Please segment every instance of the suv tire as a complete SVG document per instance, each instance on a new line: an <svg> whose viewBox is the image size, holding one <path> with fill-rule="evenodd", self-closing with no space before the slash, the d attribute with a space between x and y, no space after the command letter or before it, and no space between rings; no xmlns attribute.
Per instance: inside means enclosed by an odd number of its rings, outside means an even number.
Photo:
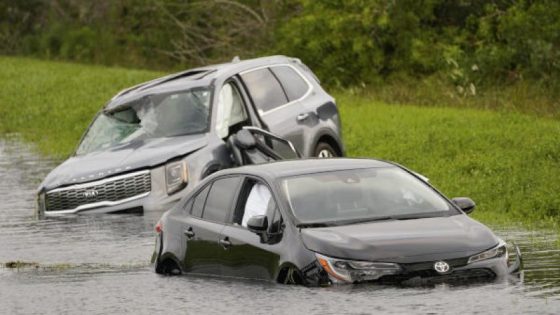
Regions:
<svg viewBox="0 0 560 315"><path fill-rule="evenodd" d="M319 142L316 147L314 151L314 157L323 158L328 158L337 157L338 155L336 151L330 144L323 142Z"/></svg>

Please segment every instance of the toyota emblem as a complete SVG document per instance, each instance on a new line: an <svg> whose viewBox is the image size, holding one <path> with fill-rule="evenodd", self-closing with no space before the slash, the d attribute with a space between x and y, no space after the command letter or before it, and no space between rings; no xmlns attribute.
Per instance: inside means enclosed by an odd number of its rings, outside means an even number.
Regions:
<svg viewBox="0 0 560 315"><path fill-rule="evenodd" d="M443 274L449 272L450 268L449 264L444 261L438 261L434 263L434 268L438 273Z"/></svg>

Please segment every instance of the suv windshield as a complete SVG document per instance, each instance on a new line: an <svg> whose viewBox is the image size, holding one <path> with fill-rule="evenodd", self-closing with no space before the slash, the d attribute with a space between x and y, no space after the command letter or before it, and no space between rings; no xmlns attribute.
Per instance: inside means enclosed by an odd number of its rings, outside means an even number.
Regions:
<svg viewBox="0 0 560 315"><path fill-rule="evenodd" d="M210 91L205 88L197 88L192 90L145 96L128 104L120 106L111 111L104 111L97 116L85 135L76 152L77 156L95 151L107 149L119 144L127 143L132 141L199 133L205 132L208 128L209 121Z"/></svg>
<svg viewBox="0 0 560 315"><path fill-rule="evenodd" d="M282 181L282 188L288 200L294 215L302 224L331 225L338 225L379 220L404 219L440 216L445 216L457 213L444 198L423 182L400 168L390 167L336 171L311 174L287 178Z"/></svg>

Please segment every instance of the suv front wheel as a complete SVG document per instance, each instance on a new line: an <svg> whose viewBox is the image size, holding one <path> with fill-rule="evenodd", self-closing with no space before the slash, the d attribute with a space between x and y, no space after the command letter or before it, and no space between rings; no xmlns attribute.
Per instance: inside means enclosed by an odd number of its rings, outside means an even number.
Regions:
<svg viewBox="0 0 560 315"><path fill-rule="evenodd" d="M327 143L323 142L319 142L316 147L314 152L314 156L320 158L327 158L338 157L337 153L331 145Z"/></svg>

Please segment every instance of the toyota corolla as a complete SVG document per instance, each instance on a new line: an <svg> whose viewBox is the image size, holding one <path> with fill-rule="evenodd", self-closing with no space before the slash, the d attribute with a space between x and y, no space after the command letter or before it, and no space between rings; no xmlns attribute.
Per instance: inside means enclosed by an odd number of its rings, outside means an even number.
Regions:
<svg viewBox="0 0 560 315"><path fill-rule="evenodd" d="M493 280L504 277L520 268L520 254L517 248L517 261L508 267L508 250L505 242L496 236L489 228L467 216L476 207L472 200L466 197L449 199L429 184L425 178L401 166L386 161L359 159L337 159L321 160L314 159L276 162L221 171L210 176L173 208L164 214L156 227L157 234L155 251L152 259L156 272L166 274L188 273L271 280L282 283L316 285L373 281L384 283L420 280L433 281Z"/></svg>

